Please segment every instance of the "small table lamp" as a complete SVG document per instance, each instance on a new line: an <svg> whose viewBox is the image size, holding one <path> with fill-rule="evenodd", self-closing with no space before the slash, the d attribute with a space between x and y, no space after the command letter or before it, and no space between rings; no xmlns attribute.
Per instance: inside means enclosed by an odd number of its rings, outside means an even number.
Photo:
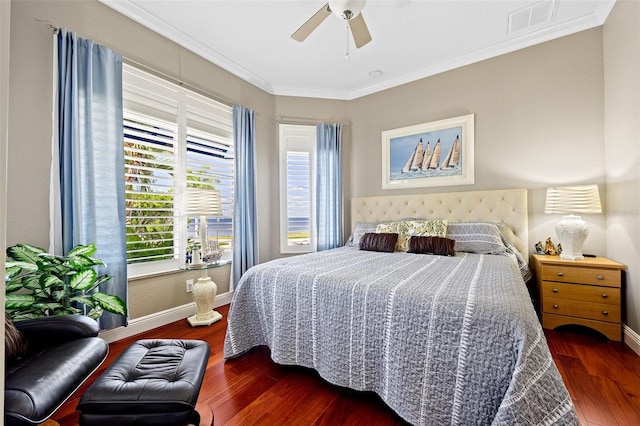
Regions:
<svg viewBox="0 0 640 426"><path fill-rule="evenodd" d="M192 269L202 269L202 275L193 286L192 292L194 301L196 305L196 314L187 319L191 326L204 325L209 325L223 318L221 314L213 310L215 299L217 292L217 285L210 278L207 273L208 264L202 260L201 256L205 256L208 247L207 228L207 216L214 216L219 217L222 211L220 196L219 192L215 190L195 188L187 188L186 195L187 198L185 214L189 217L199 216L199 226L198 235L200 240L201 254L194 254L193 263L185 266Z"/></svg>
<svg viewBox="0 0 640 426"><path fill-rule="evenodd" d="M545 214L556 214L571 213L562 218L556 225L555 230L562 248L560 257L564 259L583 260L582 248L589 232L585 221L573 213L586 214L602 213L601 205L598 188L596 184L578 186L556 187L547 188L545 210Z"/></svg>

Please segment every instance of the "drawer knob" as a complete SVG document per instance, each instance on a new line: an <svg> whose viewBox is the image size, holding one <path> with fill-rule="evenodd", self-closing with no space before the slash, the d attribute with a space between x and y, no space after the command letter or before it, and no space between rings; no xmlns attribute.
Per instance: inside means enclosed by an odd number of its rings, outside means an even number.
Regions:
<svg viewBox="0 0 640 426"><path fill-rule="evenodd" d="M608 294L604 293L602 294L602 298L608 298Z"/></svg>
<svg viewBox="0 0 640 426"><path fill-rule="evenodd" d="M553 288L552 292L553 291L555 293L559 292L558 291L558 289L557 288Z"/></svg>
<svg viewBox="0 0 640 426"><path fill-rule="evenodd" d="M564 274L563 272L558 272L557 275L561 277L565 275Z"/></svg>
<svg viewBox="0 0 640 426"><path fill-rule="evenodd" d="M598 275L597 278L597 280L604 280L604 277L600 275Z"/></svg>
<svg viewBox="0 0 640 426"><path fill-rule="evenodd" d="M553 307L554 309L558 309L560 307L556 304L554 304Z"/></svg>
<svg viewBox="0 0 640 426"><path fill-rule="evenodd" d="M608 311L604 310L603 312L602 310L602 314L606 316L608 315Z"/></svg>

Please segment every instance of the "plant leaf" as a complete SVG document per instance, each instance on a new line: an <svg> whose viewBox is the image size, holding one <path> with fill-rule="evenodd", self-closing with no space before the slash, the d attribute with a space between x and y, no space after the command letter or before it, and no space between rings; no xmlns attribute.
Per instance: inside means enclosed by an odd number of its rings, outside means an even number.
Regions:
<svg viewBox="0 0 640 426"><path fill-rule="evenodd" d="M74 270L68 266L59 263L51 264L46 264L42 262L37 265L41 271L54 274L60 276L66 275L69 272Z"/></svg>
<svg viewBox="0 0 640 426"><path fill-rule="evenodd" d="M5 285L5 293L11 293L18 290L22 289L24 285L23 282L24 282L22 277L20 277L6 282Z"/></svg>
<svg viewBox="0 0 640 426"><path fill-rule="evenodd" d="M70 302L73 303L80 303L88 306L93 308L95 305L94 301L91 299L90 295L82 294L81 295L70 298Z"/></svg>
<svg viewBox="0 0 640 426"><path fill-rule="evenodd" d="M98 277L96 281L97 284L100 285L109 281L114 277L104 274Z"/></svg>
<svg viewBox="0 0 640 426"><path fill-rule="evenodd" d="M97 265L105 265L101 260L86 256L82 255L77 255L69 258L69 262L70 266L71 266L77 270L80 269L80 270L90 268Z"/></svg>
<svg viewBox="0 0 640 426"><path fill-rule="evenodd" d="M36 303L32 306L44 312L48 310L51 311L59 310L65 307L62 304L53 302L49 302L45 303Z"/></svg>
<svg viewBox="0 0 640 426"><path fill-rule="evenodd" d="M74 257L80 255L88 256L92 256L96 251L97 249L94 243L89 243L91 244L83 245L78 245L73 248L67 255L69 257Z"/></svg>
<svg viewBox="0 0 640 426"><path fill-rule="evenodd" d="M7 248L6 252L8 257L16 261L21 261L33 264L37 262L39 253L43 253L46 251L44 249L26 244L17 244L17 245Z"/></svg>
<svg viewBox="0 0 640 426"><path fill-rule="evenodd" d="M50 274L46 274L41 276L39 282L41 287L44 288L56 287L60 286L64 286L64 281L61 280L61 279L54 275Z"/></svg>
<svg viewBox="0 0 640 426"><path fill-rule="evenodd" d="M32 272L37 270L37 266L34 264L28 262L20 261L9 261L5 262L5 268L8 269L16 267L20 268L22 270L26 270Z"/></svg>
<svg viewBox="0 0 640 426"><path fill-rule="evenodd" d="M54 300L58 301L62 301L69 296L68 292L64 290L56 290L58 291L53 291L51 294Z"/></svg>
<svg viewBox="0 0 640 426"><path fill-rule="evenodd" d="M39 256L40 260L44 259L45 260L49 263L56 264L60 264L64 263L65 259L65 257L64 256L60 256L48 253L39 253Z"/></svg>
<svg viewBox="0 0 640 426"><path fill-rule="evenodd" d="M22 270L22 268L18 266L13 266L5 265L5 283L9 282L13 278L18 275L19 275Z"/></svg>
<svg viewBox="0 0 640 426"><path fill-rule="evenodd" d="M45 289L37 288L33 290L33 294L36 298L37 300L41 302L45 302L51 299L51 290L49 289Z"/></svg>
<svg viewBox="0 0 640 426"><path fill-rule="evenodd" d="M118 314L125 316L127 315L127 311L125 302L117 296L99 292L92 293L92 299L100 306L106 311Z"/></svg>
<svg viewBox="0 0 640 426"><path fill-rule="evenodd" d="M32 307L35 301L35 296L28 294L7 294L5 297L5 306L7 309L26 308Z"/></svg>
<svg viewBox="0 0 640 426"><path fill-rule="evenodd" d="M36 290L40 290L41 288L40 281L40 277L37 275L28 275L23 277L22 278L22 287L25 288L35 291Z"/></svg>
<svg viewBox="0 0 640 426"><path fill-rule="evenodd" d="M72 276L69 282L70 287L75 290L85 290L91 287L94 283L97 277L97 272L92 269L87 269L89 270L84 270L77 273Z"/></svg>
<svg viewBox="0 0 640 426"><path fill-rule="evenodd" d="M10 312L11 319L15 322L26 320L28 319L41 318L47 316L43 313L45 312L37 311L33 311L28 311Z"/></svg>
<svg viewBox="0 0 640 426"><path fill-rule="evenodd" d="M98 320L102 315L104 311L102 307L98 306L96 306L85 315L95 320Z"/></svg>

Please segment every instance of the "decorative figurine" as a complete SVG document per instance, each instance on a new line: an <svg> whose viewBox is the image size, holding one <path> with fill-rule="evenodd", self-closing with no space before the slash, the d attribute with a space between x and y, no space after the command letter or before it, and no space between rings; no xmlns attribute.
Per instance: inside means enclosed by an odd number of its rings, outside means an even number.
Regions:
<svg viewBox="0 0 640 426"><path fill-rule="evenodd" d="M558 255L556 248L553 242L550 237L548 237L545 244L545 248L544 253L547 255L554 256Z"/></svg>
<svg viewBox="0 0 640 426"><path fill-rule="evenodd" d="M535 245L536 254L544 255L545 254L542 243L541 241L538 241Z"/></svg>
<svg viewBox="0 0 640 426"><path fill-rule="evenodd" d="M562 247L560 243L558 243L557 248L557 253L559 256L562 252Z"/></svg>

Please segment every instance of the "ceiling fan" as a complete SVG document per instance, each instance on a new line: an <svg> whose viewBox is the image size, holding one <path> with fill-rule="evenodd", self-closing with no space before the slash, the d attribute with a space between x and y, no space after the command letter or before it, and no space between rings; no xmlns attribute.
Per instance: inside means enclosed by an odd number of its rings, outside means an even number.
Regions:
<svg viewBox="0 0 640 426"><path fill-rule="evenodd" d="M297 41L302 42L332 13L339 18L348 22L356 47L359 48L369 43L372 39L361 12L365 5L366 0L328 0L328 3L323 6L297 30L290 36Z"/></svg>

